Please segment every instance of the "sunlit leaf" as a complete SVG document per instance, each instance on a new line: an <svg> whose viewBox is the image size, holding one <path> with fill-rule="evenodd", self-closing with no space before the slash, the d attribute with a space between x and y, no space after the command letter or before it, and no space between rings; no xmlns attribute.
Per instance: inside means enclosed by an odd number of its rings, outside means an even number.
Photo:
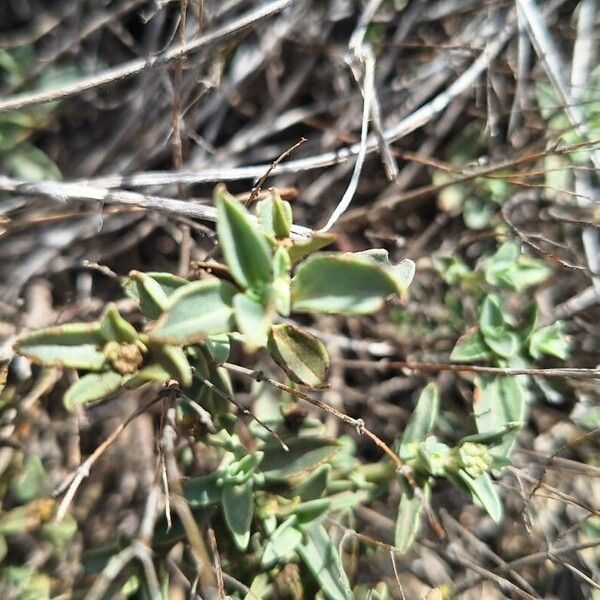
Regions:
<svg viewBox="0 0 600 600"><path fill-rule="evenodd" d="M171 378L175 379L179 382L181 386L185 388L190 386L192 382L192 370L182 346L166 345L154 347L152 353L155 361L170 374Z"/></svg>
<svg viewBox="0 0 600 600"><path fill-rule="evenodd" d="M271 251L263 234L259 232L250 219L246 209L221 187L217 187L215 191L215 201L217 208L217 232L221 247L232 276L237 283L245 289L249 288L257 290L261 289L272 280Z"/></svg>
<svg viewBox="0 0 600 600"><path fill-rule="evenodd" d="M473 330L460 337L450 355L450 360L460 362L474 362L486 359L491 356L490 348L486 345L482 335L478 330Z"/></svg>
<svg viewBox="0 0 600 600"><path fill-rule="evenodd" d="M290 324L280 324L272 327L268 342L268 350L273 358L286 372L293 381L315 388L324 387L329 367L329 355L323 343L317 338Z"/></svg>
<svg viewBox="0 0 600 600"><path fill-rule="evenodd" d="M148 318L154 320L158 318L168 303L168 297L160 283L149 274L137 271L131 271L128 278L123 283L124 290L127 295L137 301L143 314Z"/></svg>
<svg viewBox="0 0 600 600"><path fill-rule="evenodd" d="M503 428L512 423L525 421L527 409L527 404L525 392L517 377L477 377L474 395L474 412L478 432L485 433ZM506 458L514 445L517 432L507 433L504 441L490 450L493 455L502 458Z"/></svg>
<svg viewBox="0 0 600 600"><path fill-rule="evenodd" d="M317 581L322 592L328 600L353 600L353 596L348 579L345 573L336 547L323 525L317 524L305 531L305 541L296 549L299 555Z"/></svg>
<svg viewBox="0 0 600 600"><path fill-rule="evenodd" d="M429 383L421 392L416 406L407 425L404 430L402 437L402 442L407 443L424 441L434 428L439 414L440 396L439 388L433 383Z"/></svg>
<svg viewBox="0 0 600 600"><path fill-rule="evenodd" d="M252 485L252 481L248 481L241 485L227 485L223 487L222 506L226 524L232 535L236 547L241 551L245 551L248 546L250 538L250 530L254 508L254 503Z"/></svg>
<svg viewBox="0 0 600 600"><path fill-rule="evenodd" d="M421 491L422 496L417 495L406 482L402 481L403 490L401 495L395 527L394 544L402 553L408 552L414 543L421 527L423 510L425 506L425 502L429 500L431 489L430 483L425 483Z"/></svg>
<svg viewBox="0 0 600 600"><path fill-rule="evenodd" d="M337 239L335 234L327 233L323 233L315 232L310 238L299 240L295 240L292 246L289 250L290 259L294 263L303 258L334 243Z"/></svg>
<svg viewBox="0 0 600 600"><path fill-rule="evenodd" d="M76 382L69 387L63 398L63 404L67 410L72 410L77 406L85 405L102 399L118 390L121 386L123 376L119 373L112 371L106 371L102 373L90 373L82 377Z"/></svg>
<svg viewBox="0 0 600 600"><path fill-rule="evenodd" d="M293 554L302 541L303 537L302 533L293 526L297 520L296 515L291 515L279 525L275 531L270 536L265 545L260 564L262 569L267 569L276 564L286 562Z"/></svg>
<svg viewBox="0 0 600 600"><path fill-rule="evenodd" d="M20 354L26 356L35 362L48 366L66 367L90 370L101 370L105 365L105 357L100 349L106 340L101 333L100 324L96 323L75 323L56 326L31 332L21 336L15 344L14 348Z"/></svg>
<svg viewBox="0 0 600 600"><path fill-rule="evenodd" d="M309 473L330 459L341 449L336 440L324 438L308 437L297 437L286 441L289 450L285 451L276 441L269 441L263 448L264 456L261 466L262 473L269 479L280 480L288 478L304 473Z"/></svg>
<svg viewBox="0 0 600 600"><path fill-rule="evenodd" d="M182 344L189 344L203 340L210 336L231 331L233 324L233 310L232 303L236 290L231 284L214 278L195 282L186 285L173 292L165 311L149 334L152 339L163 343Z"/></svg>
<svg viewBox="0 0 600 600"><path fill-rule="evenodd" d="M464 486L468 489L476 503L487 511L491 518L497 523L502 521L504 513L502 502L489 474L485 473L476 478L471 477L468 473L461 469L457 472L457 476Z"/></svg>
<svg viewBox="0 0 600 600"><path fill-rule="evenodd" d="M300 312L316 312L336 314L366 314L377 311L390 296L404 292L405 288L397 281L391 270L377 264L370 260L342 254L318 254L310 257L300 265L292 282L292 310Z"/></svg>
<svg viewBox="0 0 600 600"><path fill-rule="evenodd" d="M272 192L264 199L257 203L256 212L261 229L266 233L277 238L285 238L289 237L292 221L292 210L289 202L282 200L280 196L276 192Z"/></svg>
<svg viewBox="0 0 600 600"><path fill-rule="evenodd" d="M109 303L106 308L99 323L102 336L108 341L114 340L120 342L134 342L138 337L137 333L134 327L129 323L120 315L116 306L114 303Z"/></svg>
<svg viewBox="0 0 600 600"><path fill-rule="evenodd" d="M239 330L243 336L245 342L250 349L254 349L266 345L268 332L271 324L266 309L261 303L245 294L239 293L233 297L233 306L235 319Z"/></svg>
<svg viewBox="0 0 600 600"><path fill-rule="evenodd" d="M544 354L565 360L570 356L570 344L564 332L564 324L561 322L556 322L551 325L541 328L536 331L531 335L529 345L529 352L533 358L538 359Z"/></svg>

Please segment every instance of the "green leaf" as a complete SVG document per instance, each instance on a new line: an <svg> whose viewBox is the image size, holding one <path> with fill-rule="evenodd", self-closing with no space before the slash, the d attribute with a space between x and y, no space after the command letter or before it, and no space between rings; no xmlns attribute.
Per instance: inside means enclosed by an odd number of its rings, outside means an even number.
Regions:
<svg viewBox="0 0 600 600"><path fill-rule="evenodd" d="M405 289L397 280L391 270L379 265L368 259L355 257L344 254L318 254L309 258L300 265L292 282L292 309L299 312L316 312L336 314L366 314L374 312L381 308L386 299L393 295L402 293Z"/></svg>
<svg viewBox="0 0 600 600"><path fill-rule="evenodd" d="M292 262L294 263L303 258L318 251L319 250L334 243L337 239L335 234L327 233L323 233L315 232L310 238L301 240L295 240L292 247L288 251Z"/></svg>
<svg viewBox="0 0 600 600"><path fill-rule="evenodd" d="M508 331L499 331L494 334L488 334L484 336L485 342L492 351L499 356L505 358L509 358L513 357L518 353L521 344L519 337L516 333Z"/></svg>
<svg viewBox="0 0 600 600"><path fill-rule="evenodd" d="M289 238L292 222L292 209L289 202L282 200L279 194L272 192L265 199L258 202L256 210L257 217L262 230L267 234L279 238Z"/></svg>
<svg viewBox="0 0 600 600"><path fill-rule="evenodd" d="M348 579L345 573L336 547L323 525L317 524L305 531L305 540L296 550L319 584L321 590L328 600L353 600L353 596Z"/></svg>
<svg viewBox="0 0 600 600"><path fill-rule="evenodd" d="M414 278L416 267L415 263L409 259L405 259L395 266L390 262L388 251L380 248L375 248L364 251L352 253L346 253L347 256L363 259L375 265L383 268L393 275L401 289L406 290Z"/></svg>
<svg viewBox="0 0 600 600"><path fill-rule="evenodd" d="M297 496L303 501L307 501L321 498L325 493L329 479L329 474L331 471L331 465L325 464L316 469L298 484L292 488L291 493L292 496Z"/></svg>
<svg viewBox="0 0 600 600"><path fill-rule="evenodd" d="M99 323L73 323L35 331L21 336L15 344L15 351L37 363L47 366L64 367L94 371L101 371L106 366L106 359L101 349L105 341L101 333Z"/></svg>
<svg viewBox="0 0 600 600"><path fill-rule="evenodd" d="M137 271L131 271L128 278L123 283L124 290L127 295L137 301L143 314L148 318L154 320L158 319L168 303L168 299L175 291L189 282L185 279L176 276L170 273L156 272L150 272L146 273Z"/></svg>
<svg viewBox="0 0 600 600"><path fill-rule="evenodd" d="M102 399L118 390L121 386L123 378L122 375L113 371L106 371L102 373L90 373L82 377L76 382L70 386L63 398L63 403L66 409L70 411L77 406L85 405Z"/></svg>
<svg viewBox="0 0 600 600"><path fill-rule="evenodd" d="M68 512L60 522L52 521L45 523L41 528L40 532L43 537L51 542L57 552L61 553L65 551L70 543L78 528L77 522Z"/></svg>
<svg viewBox="0 0 600 600"><path fill-rule="evenodd" d="M162 368L168 372L171 378L176 379L183 388L189 387L192 383L192 370L182 346L164 345L152 348L153 358Z"/></svg>
<svg viewBox="0 0 600 600"><path fill-rule="evenodd" d="M469 332L460 337L450 355L450 360L460 362L474 362L490 358L491 354L489 348L485 343L480 331L476 329Z"/></svg>
<svg viewBox="0 0 600 600"><path fill-rule="evenodd" d="M182 485L185 497L187 501L192 508L197 508L209 506L209 505L219 503L221 500L223 488L217 482L218 478L216 472L211 474L198 476L183 480Z"/></svg>
<svg viewBox="0 0 600 600"><path fill-rule="evenodd" d="M231 196L227 193L223 186L218 186L215 190L215 201L217 208L217 232L220 244L232 277L242 288L260 291L272 280L271 253L268 242L251 221L245 208Z"/></svg>
<svg viewBox="0 0 600 600"><path fill-rule="evenodd" d="M497 295L489 294L484 300L481 309L479 323L481 333L487 346L494 352L500 356L507 358L514 356L519 350L520 346L520 340L517 334L507 329L508 324L511 322L511 318L502 305L501 300Z"/></svg>
<svg viewBox="0 0 600 600"><path fill-rule="evenodd" d="M272 286L272 295L276 309L282 316L289 316L291 307L291 292L290 288L291 280L290 274L291 266L291 262L288 251L283 248L278 248L275 253L273 259L273 266L274 278Z"/></svg>
<svg viewBox="0 0 600 600"><path fill-rule="evenodd" d="M465 200L462 213L465 224L469 229L480 230L490 227L493 218L497 207L487 199L476 197L472 197Z"/></svg>
<svg viewBox="0 0 600 600"><path fill-rule="evenodd" d="M212 358L218 363L226 362L229 357L231 344L229 334L225 333L226 334L219 334L208 337L206 341L206 347Z"/></svg>
<svg viewBox="0 0 600 600"><path fill-rule="evenodd" d="M518 292L522 292L532 286L540 284L552 274L552 269L547 264L540 260L525 256L520 254L520 245L518 241L512 240L504 243L492 257L487 260L485 268L485 279L491 285L498 285Z"/></svg>
<svg viewBox="0 0 600 600"><path fill-rule="evenodd" d="M284 480L302 474L306 475L321 465L327 462L341 449L336 440L318 437L310 437L297 437L285 441L290 450L286 451L276 442L268 442L262 449L264 453L261 470L265 477L272 480Z"/></svg>
<svg viewBox="0 0 600 600"><path fill-rule="evenodd" d="M123 286L126 295L137 301L143 314L148 318L154 320L160 316L168 302L168 297L158 282L148 274L137 271L131 271L128 278L124 281Z"/></svg>
<svg viewBox="0 0 600 600"><path fill-rule="evenodd" d="M471 477L465 470L461 469L457 472L458 478L471 494L474 501L480 506L485 509L493 520L498 524L502 521L504 513L502 502L489 474L485 473L476 478Z"/></svg>
<svg viewBox="0 0 600 600"><path fill-rule="evenodd" d="M431 491L431 485L426 482L423 486L422 491L423 497L417 496L407 483L402 481L403 490L401 495L395 527L394 545L404 554L412 547L421 528L422 520L422 515L425 505L425 501L429 499Z"/></svg>
<svg viewBox="0 0 600 600"><path fill-rule="evenodd" d="M510 422L503 426L493 430L469 435L461 438L457 444L458 446L467 442L491 445L504 442L508 438L514 434L514 432L523 427L524 423L520 422Z"/></svg>
<svg viewBox="0 0 600 600"><path fill-rule="evenodd" d="M164 383L173 378L172 374L159 364L151 363L135 373L129 376L125 376L122 381L122 386L131 389L138 387L150 382L157 382Z"/></svg>
<svg viewBox="0 0 600 600"><path fill-rule="evenodd" d="M106 308L99 322L102 336L108 341L115 341L129 343L135 342L138 338L135 328L120 315L116 306L114 303L109 303Z"/></svg>
<svg viewBox="0 0 600 600"><path fill-rule="evenodd" d="M23 467L23 471L13 478L10 484L10 488L11 494L18 503L23 504L40 496L48 491L49 484L43 464L39 456L33 455L28 458Z"/></svg>
<svg viewBox="0 0 600 600"><path fill-rule="evenodd" d="M287 562L293 554L302 541L303 537L302 533L294 527L297 520L296 515L291 515L279 525L275 531L270 536L265 545L260 564L261 569L269 569L276 564Z"/></svg>
<svg viewBox="0 0 600 600"><path fill-rule="evenodd" d="M223 487L222 507L226 523L232 535L235 545L241 552L247 549L250 538L250 531L254 508L253 490L251 481L247 481L245 484L232 486L230 485Z"/></svg>
<svg viewBox="0 0 600 600"><path fill-rule="evenodd" d="M3 155L3 169L6 174L16 178L31 182L44 181L58 181L62 179L61 172L57 166L46 153L36 146L27 142L19 145L10 152Z"/></svg>
<svg viewBox="0 0 600 600"><path fill-rule="evenodd" d="M401 287L407 289L412 282L414 278L416 270L416 266L413 260L407 259L403 259L401 262L393 266L393 270L396 278Z"/></svg>
<svg viewBox="0 0 600 600"><path fill-rule="evenodd" d="M529 352L532 357L539 360L543 354L566 360L570 354L570 344L564 332L564 325L561 321L539 329L532 334L529 343Z"/></svg>
<svg viewBox="0 0 600 600"><path fill-rule="evenodd" d="M232 303L236 290L231 284L214 278L190 283L176 290L171 297L164 313L149 334L152 339L162 343L183 344L189 344L201 341L212 335L224 333L231 331L233 326L233 310Z"/></svg>
<svg viewBox="0 0 600 600"><path fill-rule="evenodd" d="M539 310L536 302L532 302L527 308L523 317L521 326L518 332L522 343L523 344L529 341L533 333L537 328L539 316Z"/></svg>
<svg viewBox="0 0 600 600"><path fill-rule="evenodd" d="M268 350L275 361L288 375L292 381L314 388L319 388L325 385L329 367L329 356L327 350L322 342L314 336L305 332L291 324L279 324L272 327L269 335Z"/></svg>
<svg viewBox="0 0 600 600"><path fill-rule="evenodd" d="M271 597L273 587L269 582L269 576L265 573L260 573L253 578L249 591L243 599L244 600L256 600L262 598L267 598Z"/></svg>
<svg viewBox="0 0 600 600"><path fill-rule="evenodd" d="M421 442L430 435L434 428L439 414L440 398L439 388L433 383L429 383L422 391L419 397L417 404L405 429L402 436L402 443Z"/></svg>
<svg viewBox="0 0 600 600"><path fill-rule="evenodd" d="M266 346L269 329L271 325L269 317L266 309L261 303L247 295L242 293L237 293L233 299L233 306L235 318L239 331L243 335L244 341L251 349Z"/></svg>
<svg viewBox="0 0 600 600"><path fill-rule="evenodd" d="M474 406L475 418L478 432L483 433L497 430L513 423L526 421L527 403L524 389L516 377L477 377L474 398ZM490 452L493 456L504 459L508 457L515 443L515 439L518 432L514 430L512 434L508 433L501 444L491 448Z"/></svg>
<svg viewBox="0 0 600 600"><path fill-rule="evenodd" d="M504 316L505 313L501 304L501 300L497 295L489 294L485 298L480 311L480 316L479 323L481 332L484 336L494 336L505 328L507 323Z"/></svg>
<svg viewBox="0 0 600 600"><path fill-rule="evenodd" d="M467 266L461 258L454 256L448 256L440 255L434 257L433 260L434 266L440 274L445 282L450 285L454 285L459 283L466 277L472 273L471 269Z"/></svg>

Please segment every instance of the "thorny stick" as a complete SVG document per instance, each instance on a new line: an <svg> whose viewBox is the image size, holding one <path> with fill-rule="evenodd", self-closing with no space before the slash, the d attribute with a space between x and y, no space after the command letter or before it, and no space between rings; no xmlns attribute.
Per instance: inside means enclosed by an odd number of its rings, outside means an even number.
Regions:
<svg viewBox="0 0 600 600"><path fill-rule="evenodd" d="M338 410L322 401L276 380L266 376L260 371L253 370L231 363L222 363L223 367L231 371L253 378L258 382L263 381L276 388L313 405L327 413L333 415L341 421L354 428L359 435L365 435L392 460L396 467L397 472L401 474L408 482L416 496L420 498L424 504L427 516L433 529L441 539L445 536L443 528L431 509L422 491L416 482L412 468L408 465L381 439L367 428L362 419L355 419Z"/></svg>

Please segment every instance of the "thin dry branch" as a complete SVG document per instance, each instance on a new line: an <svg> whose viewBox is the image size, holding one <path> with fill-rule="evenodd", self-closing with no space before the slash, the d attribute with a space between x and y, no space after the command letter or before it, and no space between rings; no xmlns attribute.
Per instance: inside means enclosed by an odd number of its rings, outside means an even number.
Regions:
<svg viewBox="0 0 600 600"><path fill-rule="evenodd" d="M221 27L196 39L182 45L177 45L158 55L132 61L80 79L73 83L60 88L12 96L0 101L0 113L11 111L55 101L78 95L90 90L99 88L112 83L123 80L158 67L168 64L202 48L227 41L230 37L294 4L298 0L278 0L270 4L251 11Z"/></svg>

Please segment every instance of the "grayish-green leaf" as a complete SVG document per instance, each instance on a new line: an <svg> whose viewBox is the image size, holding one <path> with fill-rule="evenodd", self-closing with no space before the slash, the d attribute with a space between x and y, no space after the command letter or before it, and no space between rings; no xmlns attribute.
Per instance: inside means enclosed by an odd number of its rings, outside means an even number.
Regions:
<svg viewBox="0 0 600 600"><path fill-rule="evenodd" d="M329 367L329 355L323 343L316 337L290 324L279 324L272 327L269 335L268 350L277 364L284 369L292 381L315 388L324 387Z"/></svg>
<svg viewBox="0 0 600 600"><path fill-rule="evenodd" d="M345 573L336 547L323 525L317 524L305 531L305 540L296 550L317 581L322 592L328 600L353 600L353 596L348 579Z"/></svg>
<svg viewBox="0 0 600 600"><path fill-rule="evenodd" d="M439 414L440 398L439 388L433 383L429 383L421 392L417 404L403 433L402 438L403 443L419 442L423 441L430 435L434 428Z"/></svg>
<svg viewBox="0 0 600 600"><path fill-rule="evenodd" d="M229 334L219 334L208 337L206 341L206 348L214 360L218 363L226 362L230 353L231 344Z"/></svg>
<svg viewBox="0 0 600 600"><path fill-rule="evenodd" d="M487 511L491 518L498 524L502 521L504 513L502 502L489 474L485 473L475 479L462 469L457 472L458 478L471 494L475 502Z"/></svg>
<svg viewBox="0 0 600 600"><path fill-rule="evenodd" d="M425 506L425 502L429 499L431 490L429 483L424 484L422 490L422 497L418 496L414 492L406 482L402 481L401 483L403 490L401 495L395 527L394 544L403 554L409 551L414 543L421 527L423 510Z"/></svg>
<svg viewBox="0 0 600 600"><path fill-rule="evenodd" d="M134 327L129 323L120 315L116 306L114 303L109 303L106 308L99 323L102 336L108 341L115 341L127 343L132 343L136 341L138 337L137 333Z"/></svg>
<svg viewBox="0 0 600 600"><path fill-rule="evenodd" d="M293 554L302 541L303 537L302 533L294 527L297 520L296 515L291 515L278 526L268 539L263 552L260 565L262 569L267 569L276 564L286 562Z"/></svg>
<svg viewBox="0 0 600 600"><path fill-rule="evenodd" d="M231 331L233 326L233 310L232 303L236 290L231 284L214 278L190 283L180 288L170 297L167 308L150 333L151 338L162 343L183 344L188 344L204 340L210 336Z"/></svg>
<svg viewBox="0 0 600 600"><path fill-rule="evenodd" d="M218 485L216 472L211 474L198 476L183 480L182 484L186 500L192 508L197 508L209 506L209 505L219 503L221 500L223 487Z"/></svg>
<svg viewBox="0 0 600 600"><path fill-rule="evenodd" d="M189 387L192 383L192 370L185 353L181 346L170 345L154 346L152 353L155 361L170 374L171 378L176 379L183 388Z"/></svg>
<svg viewBox="0 0 600 600"><path fill-rule="evenodd" d="M232 535L236 547L241 551L245 551L248 546L250 538L250 530L254 509L252 481L248 481L241 485L227 485L223 487L222 507L226 523Z"/></svg>
<svg viewBox="0 0 600 600"><path fill-rule="evenodd" d="M477 377L474 398L474 406L475 418L478 432L485 433L504 427L512 423L525 421L527 410L527 404L525 391L516 377ZM502 458L507 458L514 445L517 432L515 430L512 434L508 433L503 442L490 450L493 455Z"/></svg>
<svg viewBox="0 0 600 600"><path fill-rule="evenodd" d="M283 480L304 473L309 473L322 464L328 461L341 449L336 440L324 438L308 437L297 437L290 440L286 440L289 450L285 451L278 442L270 441L262 449L264 453L261 469L266 478L274 480Z"/></svg>
<svg viewBox="0 0 600 600"><path fill-rule="evenodd" d="M323 248L332 244L336 241L336 235L329 233L323 233L315 232L310 238L294 241L293 245L289 250L290 259L294 263L305 257L322 249Z"/></svg>
<svg viewBox="0 0 600 600"><path fill-rule="evenodd" d="M266 346L267 342L267 337L271 323L266 308L258 301L243 293L237 293L233 299L233 306L235 319L239 330L243 336L244 341L250 349Z"/></svg>
<svg viewBox="0 0 600 600"><path fill-rule="evenodd" d="M404 289L390 270L368 259L341 254L316 254L301 264L292 280L292 309L299 312L316 312L336 314L366 314L374 312L382 307L385 300L393 295L402 293Z"/></svg>
<svg viewBox="0 0 600 600"><path fill-rule="evenodd" d="M148 318L154 320L158 318L168 304L168 294L160 283L151 274L137 271L131 271L128 278L123 283L124 290L127 295L137 301L143 314ZM176 288L172 287L171 292ZM183 284L186 284L184 279Z"/></svg>
<svg viewBox="0 0 600 600"><path fill-rule="evenodd" d="M450 360L460 362L473 362L488 359L491 355L490 348L486 345L482 336L478 330L473 330L460 337L450 355Z"/></svg>
<svg viewBox="0 0 600 600"><path fill-rule="evenodd" d="M564 326L562 322L556 322L551 325L541 328L536 331L531 335L529 345L529 353L533 358L538 359L544 354L565 360L569 357L570 351L570 344L564 332Z"/></svg>
<svg viewBox="0 0 600 600"><path fill-rule="evenodd" d="M71 385L65 394L63 400L64 405L67 410L71 410L77 406L85 405L102 399L118 390L121 385L123 379L122 375L113 371L106 371L102 373L90 373L80 378L78 381Z"/></svg>
<svg viewBox="0 0 600 600"><path fill-rule="evenodd" d="M35 362L47 366L64 367L95 371L101 371L105 366L106 360L101 348L105 341L100 329L99 323L73 323L35 331L21 336L15 344L15 350Z"/></svg>
<svg viewBox="0 0 600 600"><path fill-rule="evenodd" d="M232 276L237 283L245 289L250 288L256 290L260 290L272 280L271 253L268 242L251 221L245 208L225 191L224 187L217 187L215 191L215 201L217 208L217 233L221 247Z"/></svg>

